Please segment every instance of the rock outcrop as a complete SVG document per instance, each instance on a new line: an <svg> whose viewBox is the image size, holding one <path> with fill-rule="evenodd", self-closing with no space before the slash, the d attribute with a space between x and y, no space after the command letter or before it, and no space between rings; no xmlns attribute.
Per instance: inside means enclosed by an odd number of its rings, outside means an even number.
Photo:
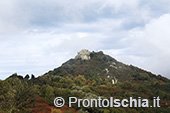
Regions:
<svg viewBox="0 0 170 113"><path fill-rule="evenodd" d="M79 59L85 60L89 60L90 58L90 54L91 52L85 49L81 50L79 53L78 51L78 55L74 58L76 59L81 58Z"/></svg>

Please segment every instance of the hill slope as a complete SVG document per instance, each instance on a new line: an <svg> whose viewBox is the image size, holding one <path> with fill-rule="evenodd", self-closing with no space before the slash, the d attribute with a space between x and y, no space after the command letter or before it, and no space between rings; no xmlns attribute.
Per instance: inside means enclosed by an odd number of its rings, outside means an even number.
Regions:
<svg viewBox="0 0 170 113"><path fill-rule="evenodd" d="M97 113L136 113L168 113L170 110L170 80L160 75L157 76L151 73L131 65L126 65L107 55L102 52L91 52L87 50L83 50L77 53L79 54L73 59L71 59L64 63L59 67L43 75L35 78L33 74L30 80L28 75L23 77L15 73L4 81L0 81L0 112L7 112L9 111L18 113L39 111L60 112ZM105 108L83 107L78 107L77 104L73 104L72 108L68 108L68 97L76 97L80 99L96 99L100 97L110 99L108 98L112 97L116 99L128 99L131 97L136 98L140 97L144 99L149 99L149 104L153 105L153 98L159 96L160 100L160 107L143 107L145 108L137 107L129 107L125 108L121 107L115 108L109 107ZM55 97L63 97L66 103L64 107L55 109L53 102ZM36 101L40 99L42 101Z"/></svg>
<svg viewBox="0 0 170 113"><path fill-rule="evenodd" d="M165 78L160 76L157 76L151 73L133 66L131 65L129 66L122 63L113 58L108 55L105 55L102 51L98 52L91 52L87 50L83 50L78 53L78 55L73 59L71 59L64 63L58 68L54 69L54 70L47 73L44 75L57 75L64 76L69 75L76 76L81 75L85 75L85 78L105 78L107 77L111 79L115 78L116 79L121 82L127 81L146 80L153 80L160 79L164 81L168 81L169 80Z"/></svg>

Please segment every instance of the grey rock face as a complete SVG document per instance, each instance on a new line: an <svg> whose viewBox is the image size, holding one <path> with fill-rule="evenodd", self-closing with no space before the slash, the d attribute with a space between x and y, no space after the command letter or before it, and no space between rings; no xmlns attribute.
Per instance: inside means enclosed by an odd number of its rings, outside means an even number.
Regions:
<svg viewBox="0 0 170 113"><path fill-rule="evenodd" d="M74 58L76 59L81 58L79 59L85 60L89 60L90 58L90 54L91 52L85 49L81 50L79 53L78 51L78 55Z"/></svg>

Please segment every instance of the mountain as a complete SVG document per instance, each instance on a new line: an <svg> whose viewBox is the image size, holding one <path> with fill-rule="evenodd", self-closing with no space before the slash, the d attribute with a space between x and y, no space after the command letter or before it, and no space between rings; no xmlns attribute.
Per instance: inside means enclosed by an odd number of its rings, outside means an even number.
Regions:
<svg viewBox="0 0 170 113"><path fill-rule="evenodd" d="M157 76L156 75L131 65L127 65L120 62L113 58L108 55L105 55L102 51L98 52L91 52L87 50L81 50L74 59L71 59L64 63L59 67L45 74L45 75L50 76L61 75L59 76L73 75L71 76L85 75L85 78L89 78L93 79L100 78L105 78L116 79L121 82L130 81L147 81L145 80L151 81L155 80L160 79L163 81L168 81L168 79L160 76L161 75Z"/></svg>
<svg viewBox="0 0 170 113"><path fill-rule="evenodd" d="M86 50L81 50L75 57L67 61L57 68L48 72L43 75L36 78L33 74L31 78L27 74L24 78L16 73L12 75L5 80L0 82L0 112L3 113L9 112L20 113L66 113L64 112L71 113L127 113L168 113L170 110L170 80L160 75L156 75L152 73L131 65L127 65L120 62L108 55L105 55L102 51L98 52L93 52ZM99 96L103 98L108 99L112 97L116 99L128 99L131 97L138 99L138 98L147 99L149 100L149 104L153 105L153 100L156 96L160 98L160 107L125 107L125 108L121 106L117 108L113 107L78 107L77 103L70 108L68 106L69 97L76 97L79 99L97 99ZM53 102L56 97L61 97L65 99L65 105L61 108L56 108Z"/></svg>

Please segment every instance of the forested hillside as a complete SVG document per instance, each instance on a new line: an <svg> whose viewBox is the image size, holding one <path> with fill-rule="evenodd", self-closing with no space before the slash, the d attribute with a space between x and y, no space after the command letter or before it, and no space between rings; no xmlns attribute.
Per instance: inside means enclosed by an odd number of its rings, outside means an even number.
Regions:
<svg viewBox="0 0 170 113"><path fill-rule="evenodd" d="M160 75L155 75L151 73L131 65L126 65L107 55L102 52L88 52L81 52L73 59L71 59L64 63L59 67L46 73L43 75L36 78L34 75L27 75L24 77L16 74L16 73L7 78L6 80L0 81L0 113L58 113L76 113L74 112L83 113L134 113L168 113L170 110L170 80ZM104 108L86 107L88 108L80 107L82 108L77 107L77 104L73 104L72 108L68 108L68 98L70 97L85 98L89 99L93 98L97 98L99 95L103 98L108 98L112 97L120 99L124 99L131 97L136 98L140 97L146 99L152 100L154 96L155 97L160 96L160 107L150 108L146 107L146 108L136 107L128 108L130 107L125 108L121 107L117 108ZM61 108L56 108L53 103L55 97L63 97L66 101L65 105Z"/></svg>

